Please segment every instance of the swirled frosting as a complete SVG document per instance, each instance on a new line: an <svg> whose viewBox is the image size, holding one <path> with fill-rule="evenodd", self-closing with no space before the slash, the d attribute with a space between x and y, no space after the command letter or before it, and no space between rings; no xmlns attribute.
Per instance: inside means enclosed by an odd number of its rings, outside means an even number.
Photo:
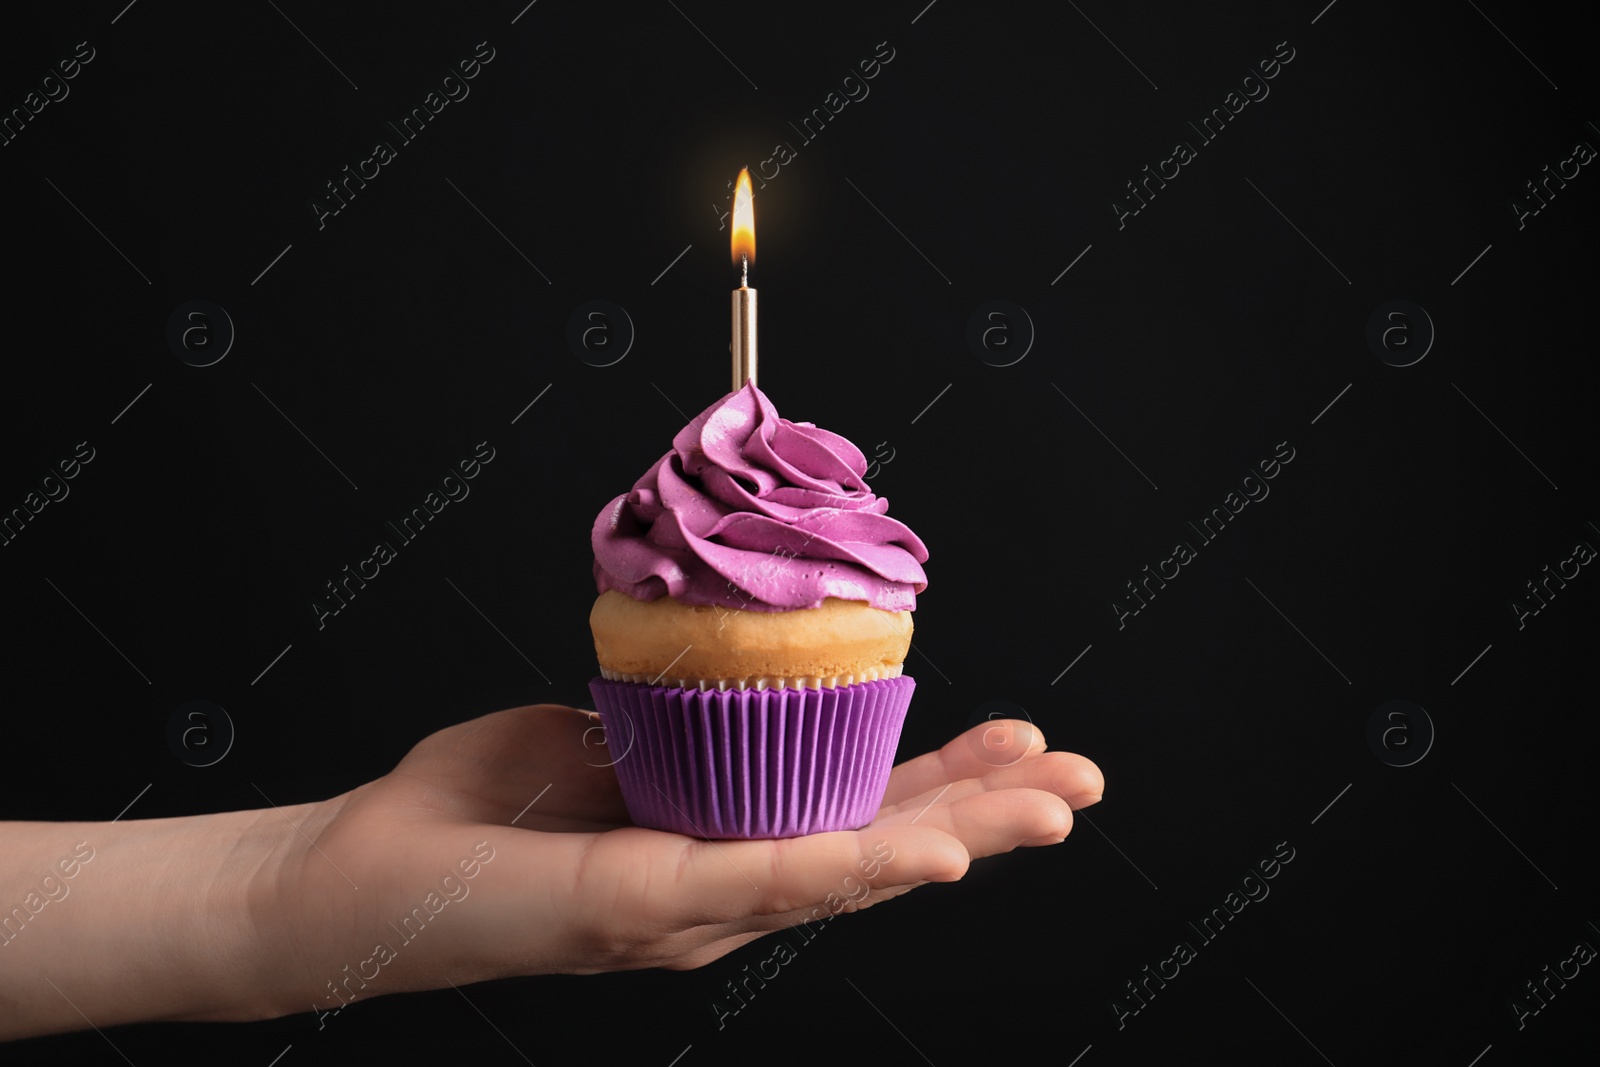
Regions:
<svg viewBox="0 0 1600 1067"><path fill-rule="evenodd" d="M911 610L925 585L926 546L906 525L886 515L888 501L871 493L864 479L868 464L862 452L847 439L809 423L785 420L755 384L749 384L714 403L675 436L672 448L628 491L603 508L593 525L594 574L598 591L616 590L645 602L667 595L685 604L727 606L760 612L816 608L828 597L865 602L885 611Z"/></svg>

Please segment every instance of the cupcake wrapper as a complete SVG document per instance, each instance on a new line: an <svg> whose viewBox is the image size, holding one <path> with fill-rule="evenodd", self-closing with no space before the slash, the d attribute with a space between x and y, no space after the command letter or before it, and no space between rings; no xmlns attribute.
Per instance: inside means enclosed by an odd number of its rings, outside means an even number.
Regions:
<svg viewBox="0 0 1600 1067"><path fill-rule="evenodd" d="M590 686L625 802L635 825L704 838L779 838L863 827L874 818L881 804L915 681L906 675L823 690L702 690L593 679Z"/></svg>

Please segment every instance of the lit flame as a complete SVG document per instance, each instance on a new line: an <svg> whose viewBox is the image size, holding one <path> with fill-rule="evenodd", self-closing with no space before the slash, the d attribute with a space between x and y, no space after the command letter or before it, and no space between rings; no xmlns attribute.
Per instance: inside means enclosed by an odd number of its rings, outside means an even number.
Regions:
<svg viewBox="0 0 1600 1067"><path fill-rule="evenodd" d="M755 236L753 202L753 194L748 169L742 168L736 183L732 216L733 220L731 235L731 253L733 264L737 267L755 263Z"/></svg>

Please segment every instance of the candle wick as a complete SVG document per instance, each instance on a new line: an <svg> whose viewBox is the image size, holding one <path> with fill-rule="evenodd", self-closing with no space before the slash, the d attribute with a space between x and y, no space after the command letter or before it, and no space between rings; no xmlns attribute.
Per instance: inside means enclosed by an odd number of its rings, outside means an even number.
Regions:
<svg viewBox="0 0 1600 1067"><path fill-rule="evenodd" d="M741 288L748 288L748 271L749 267L748 256L741 254L742 269L741 280Z"/></svg>

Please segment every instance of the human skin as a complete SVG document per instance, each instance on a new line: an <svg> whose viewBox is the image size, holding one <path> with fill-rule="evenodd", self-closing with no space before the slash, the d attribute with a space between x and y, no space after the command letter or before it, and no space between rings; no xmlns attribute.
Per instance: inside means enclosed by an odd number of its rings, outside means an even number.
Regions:
<svg viewBox="0 0 1600 1067"><path fill-rule="evenodd" d="M1048 752L1036 727L1011 720L984 723L940 748L895 767L878 817L864 829L781 840L708 841L631 826L611 767L587 763L585 743L597 723L592 714L555 704L502 710L425 737L388 775L325 801L228 813L124 822L0 822L0 920L26 899L47 900L0 943L0 1040L151 1020L247 1021L338 1008L350 1000L521 975L703 966L761 935L814 918L848 875L872 887L841 909L855 912L930 882L957 881L976 858L1065 840L1074 809L1099 801L1105 782L1092 761L1069 753ZM441 887L452 896L410 941L394 926ZM93 855L65 877L62 861L87 850ZM372 963L379 942L392 946L391 960ZM36 895L46 874L51 897Z"/></svg>

